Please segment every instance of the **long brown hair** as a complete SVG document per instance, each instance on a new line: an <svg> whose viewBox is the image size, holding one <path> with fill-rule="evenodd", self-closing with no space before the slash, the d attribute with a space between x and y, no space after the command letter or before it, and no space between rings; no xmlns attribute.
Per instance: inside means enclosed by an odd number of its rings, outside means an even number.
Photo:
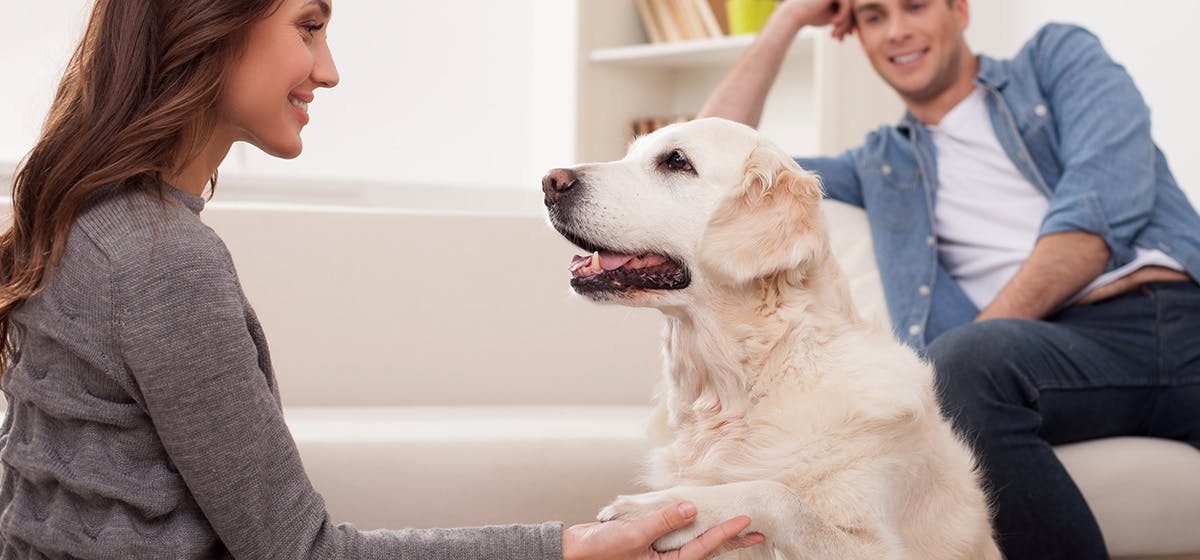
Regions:
<svg viewBox="0 0 1200 560"><path fill-rule="evenodd" d="M96 0L86 30L66 68L39 139L15 175L12 184L13 223L0 237L0 377L17 349L10 317L15 308L42 289L52 268L59 262L75 219L97 192L107 188L140 189L162 195L162 178L196 155L212 133L215 109L223 88L225 70L241 54L250 25L269 15L278 0Z"/></svg>

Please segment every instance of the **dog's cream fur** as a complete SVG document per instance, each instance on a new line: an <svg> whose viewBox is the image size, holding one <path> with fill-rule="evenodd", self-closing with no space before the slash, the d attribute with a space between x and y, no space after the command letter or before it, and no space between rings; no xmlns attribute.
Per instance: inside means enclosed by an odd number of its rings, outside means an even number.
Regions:
<svg viewBox="0 0 1200 560"><path fill-rule="evenodd" d="M859 318L830 250L819 206L820 182L751 128L716 118L671 126L636 141L622 161L578 166L569 209L550 213L554 226L617 252L666 254L687 267L692 282L683 290L636 290L621 294L589 294L596 300L659 308L667 317L665 389L652 433L659 447L651 454L646 484L660 491L621 497L601 512L601 520L642 517L677 500L692 500L699 508L697 523L659 539L656 549L675 548L726 519L743 513L753 518L750 530L766 534L767 544L728 553L733 557L805 559L999 559L990 528L988 507L970 453L938 411L931 367L886 332ZM666 169L660 162L676 149L696 168L694 173Z"/></svg>

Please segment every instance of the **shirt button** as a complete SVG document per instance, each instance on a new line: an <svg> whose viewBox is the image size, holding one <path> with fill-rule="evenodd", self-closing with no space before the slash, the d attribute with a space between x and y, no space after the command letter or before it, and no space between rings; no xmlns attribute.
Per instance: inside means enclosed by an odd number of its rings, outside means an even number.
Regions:
<svg viewBox="0 0 1200 560"><path fill-rule="evenodd" d="M918 288L918 293L922 296L926 296L930 295L931 291L930 287L926 285L923 285Z"/></svg>
<svg viewBox="0 0 1200 560"><path fill-rule="evenodd" d="M921 329L920 325L911 325L908 330L909 334L914 336L920 333Z"/></svg>
<svg viewBox="0 0 1200 560"><path fill-rule="evenodd" d="M1049 112L1046 106L1042 104L1038 104L1034 109L1035 114L1040 117L1044 117Z"/></svg>
<svg viewBox="0 0 1200 560"><path fill-rule="evenodd" d="M887 176L891 174L892 173L892 169L890 165L884 165L881 167L881 171L883 175Z"/></svg>
<svg viewBox="0 0 1200 560"><path fill-rule="evenodd" d="M934 246L936 243L936 238L933 236L928 236L926 240L927 244L930 246Z"/></svg>

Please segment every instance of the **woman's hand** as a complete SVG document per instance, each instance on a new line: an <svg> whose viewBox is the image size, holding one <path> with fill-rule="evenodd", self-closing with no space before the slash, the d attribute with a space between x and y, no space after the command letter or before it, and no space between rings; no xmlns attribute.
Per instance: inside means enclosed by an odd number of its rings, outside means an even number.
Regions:
<svg viewBox="0 0 1200 560"><path fill-rule="evenodd" d="M733 518L711 529L678 550L660 553L653 550L650 545L661 536L688 525L695 520L696 507L688 502L681 502L662 509L649 517L632 521L616 520L608 522L572 526L564 530L562 539L563 555L564 560L701 560L721 550L749 547L764 541L764 536L755 532L742 537L736 536L750 525L750 518L743 516Z"/></svg>

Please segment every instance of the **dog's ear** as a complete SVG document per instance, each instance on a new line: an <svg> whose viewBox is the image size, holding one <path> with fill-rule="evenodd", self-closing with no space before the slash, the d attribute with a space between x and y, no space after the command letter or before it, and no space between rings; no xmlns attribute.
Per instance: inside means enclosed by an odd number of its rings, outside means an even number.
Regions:
<svg viewBox="0 0 1200 560"><path fill-rule="evenodd" d="M726 283L740 284L777 273L802 267L822 250L821 221L819 210L822 188L816 176L803 170L789 157L773 146L758 146L747 160L744 178L724 199L710 218L699 248L700 265Z"/></svg>

